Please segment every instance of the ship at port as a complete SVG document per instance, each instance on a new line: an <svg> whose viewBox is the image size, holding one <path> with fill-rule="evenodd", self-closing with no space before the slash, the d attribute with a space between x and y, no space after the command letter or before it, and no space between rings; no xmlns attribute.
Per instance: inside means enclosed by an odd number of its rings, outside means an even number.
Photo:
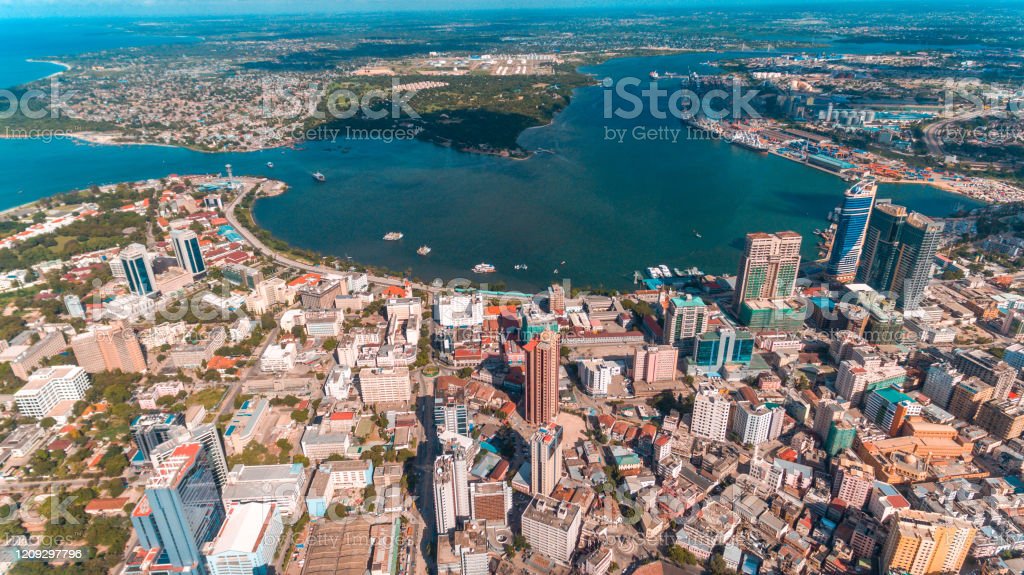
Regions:
<svg viewBox="0 0 1024 575"><path fill-rule="evenodd" d="M768 146L764 144L758 136L745 131L736 131L729 140L732 144L760 153L767 153L769 150Z"/></svg>
<svg viewBox="0 0 1024 575"><path fill-rule="evenodd" d="M493 273L497 270L493 265L485 263L481 263L474 266L472 270L475 273L483 274L486 273Z"/></svg>
<svg viewBox="0 0 1024 575"><path fill-rule="evenodd" d="M432 250L429 246L423 245L417 249L417 253L422 256L425 256L429 254Z"/></svg>
<svg viewBox="0 0 1024 575"><path fill-rule="evenodd" d="M315 172L312 176L316 181L320 182L324 182L326 181L326 177L320 172Z"/></svg>
<svg viewBox="0 0 1024 575"><path fill-rule="evenodd" d="M383 236L383 239L387 241L396 241L402 239L405 235L401 232L389 232Z"/></svg>

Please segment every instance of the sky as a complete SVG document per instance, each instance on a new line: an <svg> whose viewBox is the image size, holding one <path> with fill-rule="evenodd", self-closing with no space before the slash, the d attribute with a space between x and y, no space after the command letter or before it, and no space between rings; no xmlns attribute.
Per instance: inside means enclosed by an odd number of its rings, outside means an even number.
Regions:
<svg viewBox="0 0 1024 575"><path fill-rule="evenodd" d="M0 18L61 16L68 17L91 16L145 16L178 15L288 13L392 11L417 10L522 9L627 7L632 8L707 5L712 4L727 5L763 3L767 0L304 0L60 0L0 0ZM828 3L821 0L801 0L808 3Z"/></svg>

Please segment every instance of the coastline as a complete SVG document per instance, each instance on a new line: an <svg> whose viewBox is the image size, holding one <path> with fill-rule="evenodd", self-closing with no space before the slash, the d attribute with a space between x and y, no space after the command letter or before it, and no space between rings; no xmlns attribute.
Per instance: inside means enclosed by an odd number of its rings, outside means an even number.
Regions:
<svg viewBox="0 0 1024 575"><path fill-rule="evenodd" d="M36 82L56 77L69 71L74 67L62 61L53 60L29 59L24 60L29 63L37 63L50 64L62 67L63 69L33 81Z"/></svg>

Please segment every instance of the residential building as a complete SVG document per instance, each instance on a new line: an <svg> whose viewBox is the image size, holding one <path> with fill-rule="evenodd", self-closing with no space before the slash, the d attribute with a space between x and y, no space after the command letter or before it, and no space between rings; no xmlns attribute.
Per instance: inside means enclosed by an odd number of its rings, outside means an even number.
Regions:
<svg viewBox="0 0 1024 575"><path fill-rule="evenodd" d="M684 297L676 297L669 300L668 309L665 314L662 343L677 347L685 354L690 353L693 347L694 337L707 331L708 326L709 312L708 308L701 298L688 295Z"/></svg>
<svg viewBox="0 0 1024 575"><path fill-rule="evenodd" d="M124 327L119 321L108 325L94 325L90 329L71 338L71 344L77 363L89 373L120 371L127 373L138 373L146 370L146 363L140 343L133 329Z"/></svg>
<svg viewBox="0 0 1024 575"><path fill-rule="evenodd" d="M582 523L582 511L578 505L554 499L541 495L536 495L522 515L522 532L533 552L565 565L570 564L579 539Z"/></svg>
<svg viewBox="0 0 1024 575"><path fill-rule="evenodd" d="M21 380L27 380L32 372L43 363L45 359L52 357L61 353L66 349L66 343L64 337L60 331L54 331L40 335L39 340L33 344L17 346L12 346L6 350L8 354L13 354L10 364L12 373Z"/></svg>
<svg viewBox="0 0 1024 575"><path fill-rule="evenodd" d="M364 404L371 405L393 403L408 403L411 399L411 385L408 367L395 367L393 368L363 368L358 375L359 387Z"/></svg>
<svg viewBox="0 0 1024 575"><path fill-rule="evenodd" d="M927 373L922 391L934 404L944 409L948 409L954 387L964 378L963 374L957 371L948 361L931 365Z"/></svg>
<svg viewBox="0 0 1024 575"><path fill-rule="evenodd" d="M670 346L645 346L635 351L633 360L634 380L648 382L669 381L675 379L679 350Z"/></svg>
<svg viewBox="0 0 1024 575"><path fill-rule="evenodd" d="M91 386L90 378L87 372L79 366L62 365L42 368L33 373L26 384L13 395L19 412L22 416L41 419L49 416L59 418L66 416L75 402L84 399L86 390Z"/></svg>
<svg viewBox="0 0 1024 575"><path fill-rule="evenodd" d="M542 425L554 420L559 411L558 385L560 352L558 332L545 330L536 337L523 346L526 356L526 376L525 419L531 424Z"/></svg>
<svg viewBox="0 0 1024 575"><path fill-rule="evenodd" d="M531 466L531 493L547 496L551 494L560 480L562 473L562 450L563 430L561 426L552 424L536 431L530 440Z"/></svg>
<svg viewBox="0 0 1024 575"><path fill-rule="evenodd" d="M734 305L737 316L742 315L741 307L749 301L768 300L780 300L792 297L794 290L801 259L800 250L802 239L800 235L790 230L774 234L764 233L751 233L746 235L746 245L740 263L734 299Z"/></svg>
<svg viewBox="0 0 1024 575"><path fill-rule="evenodd" d="M929 512L913 510L904 510L890 517L888 521L889 533L882 548L881 567L883 573L896 572L911 575L937 575L960 572L977 532L973 525L966 521Z"/></svg>
<svg viewBox="0 0 1024 575"><path fill-rule="evenodd" d="M863 363L859 363L853 359L840 362L836 378L835 388L839 396L849 401L852 406L859 407L867 394L874 390L892 387L901 388L906 379L906 368L893 364L883 364L879 358L870 358Z"/></svg>
<svg viewBox="0 0 1024 575"><path fill-rule="evenodd" d="M954 357L954 366L967 377L974 376L994 387L993 398L1001 401L1008 398L1014 384L1018 370L989 353L979 349L971 349L967 350L958 350Z"/></svg>
<svg viewBox="0 0 1024 575"><path fill-rule="evenodd" d="M694 435L718 441L725 441L728 433L732 404L728 397L720 390L708 387L700 388L695 398L690 431Z"/></svg>
<svg viewBox="0 0 1024 575"><path fill-rule="evenodd" d="M1001 400L994 399L982 404L975 419L976 424L990 432L993 436L1003 440L1009 440L1021 437L1024 432L1024 404L1020 399L1008 400Z"/></svg>
<svg viewBox="0 0 1024 575"><path fill-rule="evenodd" d="M993 399L995 395L995 388L977 377L971 376L961 381L954 387L948 410L953 416L968 422L973 422L982 404Z"/></svg>
<svg viewBox="0 0 1024 575"><path fill-rule="evenodd" d="M740 443L756 446L775 439L781 434L786 410L780 405L754 404L748 401L741 401L736 404L733 432L737 434Z"/></svg>
<svg viewBox="0 0 1024 575"><path fill-rule="evenodd" d="M577 369L583 388L590 395L596 397L603 397L607 396L614 372L618 370L613 364L602 359L581 359L577 361Z"/></svg>
<svg viewBox="0 0 1024 575"><path fill-rule="evenodd" d="M470 502L470 516L475 521L486 521L488 525L509 525L509 519L508 515L512 508L513 498L512 487L505 481L491 481L489 482L477 482L469 484Z"/></svg>

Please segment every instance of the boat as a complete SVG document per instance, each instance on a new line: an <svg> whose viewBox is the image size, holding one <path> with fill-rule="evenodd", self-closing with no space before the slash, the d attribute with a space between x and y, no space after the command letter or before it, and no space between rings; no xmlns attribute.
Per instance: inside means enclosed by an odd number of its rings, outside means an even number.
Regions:
<svg viewBox="0 0 1024 575"><path fill-rule="evenodd" d="M495 273L496 269L493 265L485 263L480 263L473 267L472 272L482 274L487 273Z"/></svg>
<svg viewBox="0 0 1024 575"><path fill-rule="evenodd" d="M272 162L267 162L266 166L271 169L274 168L274 163Z"/></svg>
<svg viewBox="0 0 1024 575"><path fill-rule="evenodd" d="M401 232L389 232L383 236L383 239L387 241L396 241L402 239L405 235Z"/></svg>
<svg viewBox="0 0 1024 575"><path fill-rule="evenodd" d="M422 256L425 256L429 254L432 250L429 246L424 245L419 248L418 247L417 253Z"/></svg>
<svg viewBox="0 0 1024 575"><path fill-rule="evenodd" d="M702 234L701 234L695 229L693 230L692 230L696 238L703 238Z"/></svg>
<svg viewBox="0 0 1024 575"><path fill-rule="evenodd" d="M528 265L526 264L515 264L514 269L518 271L523 271L528 270Z"/></svg>
<svg viewBox="0 0 1024 575"><path fill-rule="evenodd" d="M654 267L647 267L646 270L651 278L656 279L662 276L661 272L658 268Z"/></svg>
<svg viewBox="0 0 1024 575"><path fill-rule="evenodd" d="M320 182L324 182L326 181L326 177L320 172L315 172L312 177L317 181Z"/></svg>
<svg viewBox="0 0 1024 575"><path fill-rule="evenodd" d="M559 270L557 268L553 270L553 274L559 274Z"/></svg>
<svg viewBox="0 0 1024 575"><path fill-rule="evenodd" d="M664 278L670 278L672 277L672 273L670 269L669 269L667 265L662 264L658 266L658 268Z"/></svg>
<svg viewBox="0 0 1024 575"><path fill-rule="evenodd" d="M731 143L755 152L762 153L766 153L769 151L769 147L763 143L757 135L741 131L733 134L731 138L728 139Z"/></svg>
<svg viewBox="0 0 1024 575"><path fill-rule="evenodd" d="M660 76L660 75L656 70L649 72L649 77L652 79L657 80Z"/></svg>
<svg viewBox="0 0 1024 575"><path fill-rule="evenodd" d="M677 267L673 267L673 271L677 276L682 277L688 275Z"/></svg>

